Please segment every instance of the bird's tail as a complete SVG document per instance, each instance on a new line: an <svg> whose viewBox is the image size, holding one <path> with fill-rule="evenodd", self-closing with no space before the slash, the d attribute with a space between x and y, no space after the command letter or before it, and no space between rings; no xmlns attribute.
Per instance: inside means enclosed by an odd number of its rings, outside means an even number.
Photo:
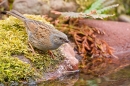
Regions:
<svg viewBox="0 0 130 86"><path fill-rule="evenodd" d="M6 11L6 14L11 15L23 21L27 20L27 18L22 15L22 14L15 10L10 10L12 11Z"/></svg>

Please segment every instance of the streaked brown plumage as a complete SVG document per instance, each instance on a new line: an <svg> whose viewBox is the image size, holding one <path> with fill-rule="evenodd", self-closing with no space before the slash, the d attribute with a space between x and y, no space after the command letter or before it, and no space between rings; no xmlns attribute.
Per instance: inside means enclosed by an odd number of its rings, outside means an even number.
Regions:
<svg viewBox="0 0 130 86"><path fill-rule="evenodd" d="M60 30L55 29L55 27L48 24L44 22L37 21L35 20L29 19L25 17L20 13L14 10L10 10L12 11L7 11L7 14L11 15L23 21L25 25L28 36L28 39L32 46L33 46L39 49L44 51L57 49L59 47L63 44L68 42L69 41L67 36L62 32L58 31Z"/></svg>

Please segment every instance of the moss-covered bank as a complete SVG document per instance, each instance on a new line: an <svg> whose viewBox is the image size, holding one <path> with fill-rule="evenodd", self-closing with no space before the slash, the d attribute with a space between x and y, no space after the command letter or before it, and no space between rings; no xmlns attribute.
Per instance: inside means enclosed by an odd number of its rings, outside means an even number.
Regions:
<svg viewBox="0 0 130 86"><path fill-rule="evenodd" d="M27 35L25 27L23 22L18 19L14 17L10 16L10 17L4 20L0 20L0 82L6 82L23 80L27 80L29 76L30 77L35 79L37 78L41 78L43 77L42 73L44 70L45 72L47 68L53 65L54 66L58 63L61 58L56 58L54 59L50 58L50 56L46 54L42 53L43 52L36 49L35 50L36 54L32 53L31 49L28 44ZM30 18L44 22L46 21L40 16L28 15L24 15ZM30 62L23 61L18 58L20 56L21 56L28 60Z"/></svg>

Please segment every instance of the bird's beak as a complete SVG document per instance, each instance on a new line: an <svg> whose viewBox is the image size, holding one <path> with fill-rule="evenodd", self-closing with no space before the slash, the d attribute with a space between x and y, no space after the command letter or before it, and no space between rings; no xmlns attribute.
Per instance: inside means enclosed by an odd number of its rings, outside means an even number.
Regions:
<svg viewBox="0 0 130 86"><path fill-rule="evenodd" d="M65 43L69 43L70 42L67 38L67 40L65 40Z"/></svg>

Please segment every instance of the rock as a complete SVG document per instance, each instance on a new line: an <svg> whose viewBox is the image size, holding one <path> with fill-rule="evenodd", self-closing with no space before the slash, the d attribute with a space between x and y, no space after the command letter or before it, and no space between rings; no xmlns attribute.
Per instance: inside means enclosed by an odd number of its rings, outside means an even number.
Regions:
<svg viewBox="0 0 130 86"><path fill-rule="evenodd" d="M66 66L65 64L67 71L73 70L71 71L78 70L78 66L79 62L75 57L76 56L74 51L72 47L68 44L67 43L65 44L61 47L60 46L61 54L62 52L65 57L65 62Z"/></svg>
<svg viewBox="0 0 130 86"><path fill-rule="evenodd" d="M130 23L130 16L123 14L118 17L119 21L128 22Z"/></svg>
<svg viewBox="0 0 130 86"><path fill-rule="evenodd" d="M5 11L9 10L9 7L8 0L0 0L0 13L1 11ZM5 15L1 14L0 15L0 19L3 19L3 16Z"/></svg>
<svg viewBox="0 0 130 86"><path fill-rule="evenodd" d="M26 14L42 14L42 10L43 4L41 0L14 0L13 5L13 9L17 10L18 11L21 13Z"/></svg>
<svg viewBox="0 0 130 86"><path fill-rule="evenodd" d="M63 45L58 49L62 52L60 53L66 58L60 63L62 64L59 64L57 69L55 71L51 72L44 73L44 79L47 80L53 80L63 76L64 75L72 74L76 72L79 72L78 67L79 62L75 57L75 53L72 47L67 43Z"/></svg>
<svg viewBox="0 0 130 86"><path fill-rule="evenodd" d="M94 27L100 30L105 32L105 35L98 35L97 34L98 38L105 40L110 46L114 48L115 53L119 53L118 54L122 52L129 51L130 51L130 35L129 37L130 33L130 24L128 23L120 22L110 21L94 20L84 19L83 21L82 19L80 23L83 24L85 24L91 27Z"/></svg>
<svg viewBox="0 0 130 86"><path fill-rule="evenodd" d="M77 7L78 7L76 3L73 1L74 2L70 1L72 2L66 2L63 0L48 0L48 2L41 0L15 0L13 4L13 9L14 9L24 14L37 14L44 15L42 14L46 15L45 14L52 17L55 17L54 14L53 15L50 11L52 10L61 11L76 11Z"/></svg>
<svg viewBox="0 0 130 86"><path fill-rule="evenodd" d="M8 0L0 0L0 8L3 8L5 12L6 11L10 9L9 8Z"/></svg>
<svg viewBox="0 0 130 86"><path fill-rule="evenodd" d="M83 24L84 24L90 27L93 27L100 30L105 32L105 34L103 35L98 35L97 33L97 38L101 39L102 40L107 41L105 42L109 44L108 45L114 49L114 50L113 54L117 56L120 59L114 59L113 57L112 61L113 60L112 64L107 64L104 69L106 70L101 70L103 73L103 71L105 72L104 75L106 75L112 73L129 65L130 65L130 24L128 23L120 22L110 21L94 20L87 19L83 19L81 20L80 21L81 26Z"/></svg>

